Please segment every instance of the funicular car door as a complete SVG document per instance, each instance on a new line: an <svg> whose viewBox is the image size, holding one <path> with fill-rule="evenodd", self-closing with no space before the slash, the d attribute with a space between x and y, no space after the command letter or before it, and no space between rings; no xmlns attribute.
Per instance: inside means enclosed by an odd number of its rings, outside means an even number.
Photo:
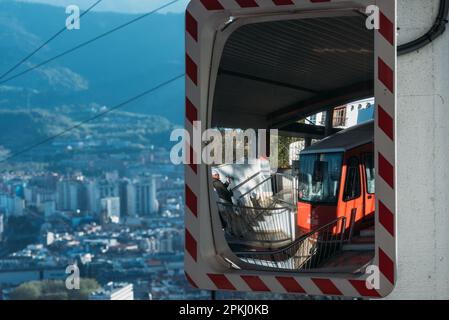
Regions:
<svg viewBox="0 0 449 320"><path fill-rule="evenodd" d="M364 196L364 217L366 221L374 217L375 207L375 179L374 158L374 154L371 149L371 151L362 154L362 169Z"/></svg>
<svg viewBox="0 0 449 320"><path fill-rule="evenodd" d="M347 229L353 227L355 223L363 217L363 202L361 181L360 158L357 150L353 150L345 153L344 164L342 174L343 179L342 184L340 200L338 208L338 216L345 216L347 219Z"/></svg>
<svg viewBox="0 0 449 320"><path fill-rule="evenodd" d="M339 202L338 209L338 216L345 216L347 219L347 228L352 232L360 229L365 220L367 199L369 200L371 205L372 200L367 197L365 193L366 188L364 186L365 182L364 175L363 155L372 150L372 144L368 144L363 146L350 150L345 153L342 174L342 179ZM374 208L374 203L372 203L372 207Z"/></svg>

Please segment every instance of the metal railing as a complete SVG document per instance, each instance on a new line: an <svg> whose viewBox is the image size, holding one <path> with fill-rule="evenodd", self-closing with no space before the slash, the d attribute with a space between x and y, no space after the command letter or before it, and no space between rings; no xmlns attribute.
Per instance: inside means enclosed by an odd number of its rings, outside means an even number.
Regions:
<svg viewBox="0 0 449 320"><path fill-rule="evenodd" d="M298 182L297 178L291 175L279 173L277 173L272 176L273 184L274 191L276 199L282 202L287 204L296 206L297 202L297 182Z"/></svg>
<svg viewBox="0 0 449 320"><path fill-rule="evenodd" d="M296 206L297 198L297 179L291 175L276 173L264 179L259 182L249 190L244 192L238 197L237 202L239 205L269 208L280 202L284 204ZM258 178L259 174L255 174L252 179ZM236 187L233 191L238 189ZM250 181L246 181L247 184Z"/></svg>
<svg viewBox="0 0 449 320"><path fill-rule="evenodd" d="M295 216L296 206L292 206L291 200L291 196L294 192L294 179L285 175L272 175L265 178L260 171L243 182L233 189L235 197L236 205L222 201L217 202L220 217L226 238L232 249L242 250L242 248L247 248L270 249L279 248L287 245L295 239ZM276 195L282 190L282 199ZM282 201L285 197L288 201Z"/></svg>
<svg viewBox="0 0 449 320"><path fill-rule="evenodd" d="M282 249L261 251L250 251L234 252L243 262L251 266L255 266L259 268L267 269L303 271L310 271L317 268L327 260L338 253L341 249L343 245L345 237L346 217L340 217L332 222L313 231L297 239Z"/></svg>
<svg viewBox="0 0 449 320"><path fill-rule="evenodd" d="M251 207L258 208L271 208L275 205L275 201L272 182L272 176L266 178L258 183L253 187L249 190L240 195L238 199L237 198L237 203L241 206Z"/></svg>
<svg viewBox="0 0 449 320"><path fill-rule="evenodd" d="M292 220L292 212L290 207L274 207L268 208L252 206L250 207L218 202L218 208L226 238L230 245L238 245L247 247L268 248L276 248L283 246L293 241L294 227Z"/></svg>
<svg viewBox="0 0 449 320"><path fill-rule="evenodd" d="M245 185L247 184L258 177L258 176L262 174L261 170L240 183L234 187L232 189L233 192L241 188Z"/></svg>

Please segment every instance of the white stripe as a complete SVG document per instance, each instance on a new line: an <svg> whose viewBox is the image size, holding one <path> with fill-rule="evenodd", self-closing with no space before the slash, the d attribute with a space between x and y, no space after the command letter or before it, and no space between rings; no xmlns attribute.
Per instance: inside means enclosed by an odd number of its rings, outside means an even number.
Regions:
<svg viewBox="0 0 449 320"><path fill-rule="evenodd" d="M356 290L352 284L346 279L334 279L333 282L336 287L342 292L344 296L355 297L361 297L360 293Z"/></svg>
<svg viewBox="0 0 449 320"><path fill-rule="evenodd" d="M272 292L274 292L287 293L287 291L285 289L274 276L260 276L261 279Z"/></svg>
<svg viewBox="0 0 449 320"><path fill-rule="evenodd" d="M242 274L232 273L234 274L230 274L226 275L226 276L231 283L233 284L237 291L247 292L251 292L254 290L251 290L251 289L241 277L241 275L250 275L248 274Z"/></svg>
<svg viewBox="0 0 449 320"><path fill-rule="evenodd" d="M376 123L375 138L375 140L376 146L379 152L383 155L385 159L388 159L390 163L394 166L395 162L395 156L394 143L386 133L379 127L378 128Z"/></svg>
<svg viewBox="0 0 449 320"><path fill-rule="evenodd" d="M388 184L379 176L379 177L376 182L376 196L378 200L383 202L392 212L394 215L395 213L396 205L395 196L394 192ZM376 211L377 213L377 209L376 207Z"/></svg>
<svg viewBox="0 0 449 320"><path fill-rule="evenodd" d="M380 31L376 32L375 38L377 53L388 66L394 66L396 63L396 50L392 50L393 45L390 44L385 37L381 34ZM395 37L395 35L392 36Z"/></svg>
<svg viewBox="0 0 449 320"><path fill-rule="evenodd" d="M295 277L295 279L300 285L307 293L309 295L323 295L323 293L321 291L315 284L311 279L311 277L306 277L308 278L302 277Z"/></svg>
<svg viewBox="0 0 449 320"><path fill-rule="evenodd" d="M394 104L395 95L388 90L386 90L384 85L383 84L380 80L377 80L375 86L376 86L376 90L382 94L379 94L376 100L376 104L381 105L384 110L394 119L395 117L395 102Z"/></svg>
<svg viewBox="0 0 449 320"><path fill-rule="evenodd" d="M379 228L376 229L375 234L377 239L376 240L376 245L385 252L385 254L393 261L397 260L396 259L396 255L395 244L396 239L393 237L391 235L382 225L379 225Z"/></svg>

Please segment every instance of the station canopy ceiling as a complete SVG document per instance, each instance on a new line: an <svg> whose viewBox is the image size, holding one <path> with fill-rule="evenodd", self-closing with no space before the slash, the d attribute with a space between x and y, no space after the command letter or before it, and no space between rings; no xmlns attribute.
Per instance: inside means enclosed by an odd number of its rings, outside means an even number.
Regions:
<svg viewBox="0 0 449 320"><path fill-rule="evenodd" d="M245 25L237 29L230 37L225 46L220 64L214 99L213 126L235 128L263 127L282 128L294 122L324 110L360 99L373 96L374 60L374 32L365 27L366 17L358 13L349 16L313 18L258 23Z"/></svg>

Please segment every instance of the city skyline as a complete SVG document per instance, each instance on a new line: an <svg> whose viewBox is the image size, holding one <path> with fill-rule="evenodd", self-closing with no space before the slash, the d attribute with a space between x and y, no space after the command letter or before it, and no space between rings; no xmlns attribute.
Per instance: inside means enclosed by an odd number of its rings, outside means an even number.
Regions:
<svg viewBox="0 0 449 320"><path fill-rule="evenodd" d="M95 176L85 177L81 171L58 173L49 171L29 172L4 172L0 180L0 292L3 288L3 298L7 298L10 292L14 297L14 287L32 280L64 280L67 276L65 272L66 266L76 263L81 270L82 277L95 279L102 289L94 297L98 299L108 297L108 285L114 286L116 281L123 283L134 299L169 299L181 292L197 297L204 293L191 291L185 281L182 269L183 251L183 181L180 174L173 173L172 164L165 164L166 168L156 174L148 162L138 165L140 157L136 157L133 167L134 174L120 174L116 171L103 172ZM30 227L30 238L23 240L13 238L15 223L23 227L22 217L26 221L33 220L36 228ZM135 204L133 213L120 205L129 201L131 185ZM165 288L167 281L173 281L173 289ZM9 222L4 229L3 219ZM167 175L160 174L166 170Z"/></svg>

